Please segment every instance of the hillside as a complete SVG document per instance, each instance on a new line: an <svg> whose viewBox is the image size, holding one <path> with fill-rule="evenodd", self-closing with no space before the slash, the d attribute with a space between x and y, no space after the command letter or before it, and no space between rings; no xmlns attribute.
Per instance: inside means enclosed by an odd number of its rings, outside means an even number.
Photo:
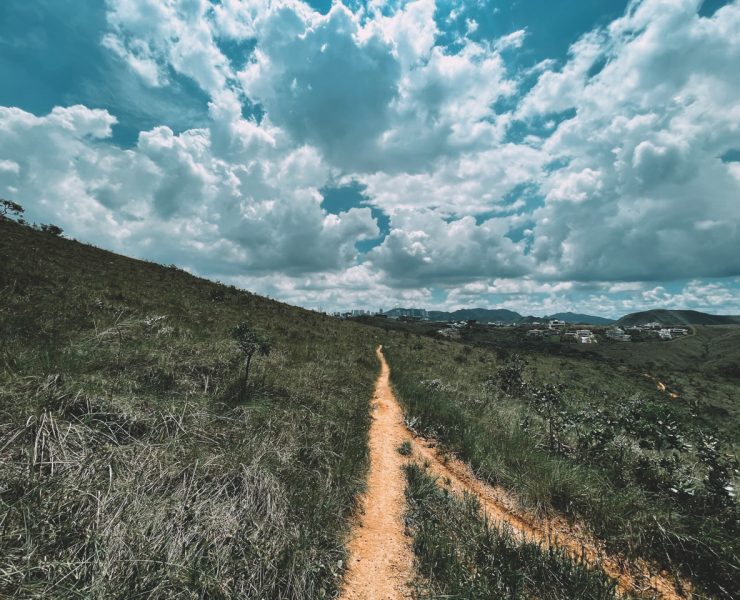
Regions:
<svg viewBox="0 0 740 600"><path fill-rule="evenodd" d="M333 596L342 576L347 524L367 467L368 402L377 370L374 331L356 323L340 321L199 278L182 271L131 259L0 219L0 549L0 597L316 598ZM243 385L243 360L229 331L243 321L269 338L272 349L268 357L255 358L248 384Z"/></svg>
<svg viewBox="0 0 740 600"><path fill-rule="evenodd" d="M705 436L698 400L668 397L641 373L613 363L512 352L513 346L477 348L467 342L416 336L436 324L366 318L376 326L335 319L192 276L176 268L131 259L7 221L0 224L0 598L97 598L361 598L351 589L389 589L388 598L403 598L403 581L412 580L437 596L495 597L500 589L522 589L534 598L649 597L660 588L672 599L674 582L685 576L719 598L736 584L736 506L726 487L733 464L725 441ZM697 334L664 346L683 353L702 350L704 362L724 357L736 338L729 328L711 328L716 343ZM250 329L257 354L248 379L233 331L238 323ZM632 559L648 559L670 572L655 588L643 588L645 569ZM402 545L409 551L399 580L379 568ZM557 551L543 546L552 529L544 514L561 524ZM473 326L464 334L514 335L515 329ZM599 564L584 558L583 548L606 548ZM722 420L736 420L728 393ZM509 531L530 532L524 545ZM710 396L725 394L713 381ZM391 528L398 544L385 545ZM709 443L717 452L694 451ZM561 407L550 414L543 401ZM654 428L656 414L666 427Z"/></svg>
<svg viewBox="0 0 740 600"><path fill-rule="evenodd" d="M616 322L620 326L628 326L641 325L654 322L667 326L710 325L728 325L740 323L740 318L734 316L714 315L692 310L677 310L655 309L653 310L632 313L624 316Z"/></svg>
<svg viewBox="0 0 740 600"><path fill-rule="evenodd" d="M606 325L614 324L615 320L598 316L569 312L562 312L546 316L544 319L551 320L561 320L567 323L572 324Z"/></svg>
<svg viewBox="0 0 740 600"><path fill-rule="evenodd" d="M494 322L498 321L508 323L512 323L517 321L522 317L519 313L505 309L492 309L475 308L471 309L460 309L452 312L434 311L430 311L430 318L437 320L454 320L458 321L475 320L482 322Z"/></svg>

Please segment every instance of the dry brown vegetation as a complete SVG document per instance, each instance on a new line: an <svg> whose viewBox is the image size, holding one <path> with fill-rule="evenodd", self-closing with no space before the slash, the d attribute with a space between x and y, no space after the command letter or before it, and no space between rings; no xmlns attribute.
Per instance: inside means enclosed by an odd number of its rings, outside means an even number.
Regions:
<svg viewBox="0 0 740 600"><path fill-rule="evenodd" d="M22 598L330 598L342 577L347 525L364 478L367 456L368 401L376 372L374 332L190 276L183 271L129 259L4 221L0 223L0 596ZM243 392L243 360L229 332L239 322L247 322L272 340L271 356L255 360L247 387Z"/></svg>

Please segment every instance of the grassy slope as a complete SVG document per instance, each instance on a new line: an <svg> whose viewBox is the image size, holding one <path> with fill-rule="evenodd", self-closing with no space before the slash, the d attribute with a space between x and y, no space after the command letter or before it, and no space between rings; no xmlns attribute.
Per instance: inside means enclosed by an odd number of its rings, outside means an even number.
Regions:
<svg viewBox="0 0 740 600"><path fill-rule="evenodd" d="M698 421L706 428L715 429L733 446L736 453L740 451L740 326L694 326L692 334L669 342L647 341L632 343L604 342L594 345L569 344L542 340L529 340L525 338L526 328L510 328L498 329L479 326L460 331L460 342L492 350L497 355L519 352L532 358L539 368L555 373L564 368L571 372L573 378L581 378L586 386L611 389L612 374L617 372L617 382L626 382L628 391L632 389L646 393L654 391L654 379L660 380L680 396L677 408ZM412 323L366 318L361 321L383 329L403 332L408 336L419 334L438 339L440 324L424 322Z"/></svg>
<svg viewBox="0 0 740 600"><path fill-rule="evenodd" d="M472 348L458 343L408 337L404 342L389 345L387 352L396 390L416 428L436 436L472 464L484 478L513 490L535 509L553 507L586 520L597 535L605 539L612 550L647 556L690 575L716 597L731 598L740 586L738 503L714 497L708 489L712 484L695 453L707 422L691 418L691 407L681 407L628 368L597 361L529 354L524 389L506 394L501 388L501 367L507 364L501 353ZM557 451L550 446L547 423L538 400L548 382L566 385L563 402L552 411L563 447ZM679 446L689 443L683 450L663 446L678 429ZM724 439L723 452L729 448Z"/></svg>
<svg viewBox="0 0 740 600"><path fill-rule="evenodd" d="M193 277L185 272L130 259L0 220L0 596L59 598L199 598L330 598L341 575L345 527L366 468L368 404L377 367L372 350L376 342L372 329L342 322ZM241 363L228 329L245 320L272 338L273 354L257 363L245 398L238 395Z"/></svg>
<svg viewBox="0 0 740 600"><path fill-rule="evenodd" d="M736 324L740 322L735 316L713 315L691 310L677 310L655 309L646 311L628 314L622 317L616 324L623 326L641 325L651 322L658 322L667 326L713 325L721 325Z"/></svg>

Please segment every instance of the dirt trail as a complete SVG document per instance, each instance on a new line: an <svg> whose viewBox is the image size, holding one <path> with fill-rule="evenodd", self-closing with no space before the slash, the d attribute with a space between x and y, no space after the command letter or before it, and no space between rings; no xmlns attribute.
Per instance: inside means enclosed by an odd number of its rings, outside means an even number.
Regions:
<svg viewBox="0 0 740 600"><path fill-rule="evenodd" d="M362 499L362 515L348 542L349 558L346 577L340 598L347 600L398 600L412 597L408 586L413 576L413 554L409 538L404 534L405 492L405 478L402 468L405 458L397 451L398 445L411 438L404 425L402 412L390 388L389 368L379 346L376 353L381 365L381 372L376 383L373 401L373 414L369 435L370 463L367 490Z"/></svg>
<svg viewBox="0 0 740 600"><path fill-rule="evenodd" d="M600 568L615 582L620 593L650 598L655 597L665 600L679 600L691 598L690 586L683 581L683 594L677 590L675 581L669 573L663 572L644 561L630 561L605 554L601 543L592 538L576 524L572 524L562 517L554 516L539 519L525 513L514 499L505 490L488 484L477 478L470 467L458 459L447 457L443 458L436 449L434 443L418 438L413 441L414 452L428 465L429 470L440 478L438 482L458 495L466 492L477 497L490 522L498 526L507 525L514 535L522 540L560 548L572 558Z"/></svg>
<svg viewBox="0 0 740 600"><path fill-rule="evenodd" d="M376 383L374 413L370 431L370 454L371 462L367 493L362 500L363 516L348 545L350 557L341 599L352 600L392 600L410 597L408 584L413 576L413 556L409 540L405 537L403 524L405 479L401 468L405 460L396 450L405 439L412 442L413 458L422 460L439 479L439 483L457 494L469 493L477 497L492 524L508 526L514 535L524 540L560 548L573 558L601 568L616 584L620 593L667 600L691 599L691 587L683 582L683 593L677 590L675 579L644 561L629 561L605 554L602 544L591 537L581 528L558 516L542 519L527 513L508 492L479 480L467 464L449 455L442 456L433 440L426 440L420 437L412 438L403 421L403 413L390 388L390 370L379 346L376 352L382 368Z"/></svg>

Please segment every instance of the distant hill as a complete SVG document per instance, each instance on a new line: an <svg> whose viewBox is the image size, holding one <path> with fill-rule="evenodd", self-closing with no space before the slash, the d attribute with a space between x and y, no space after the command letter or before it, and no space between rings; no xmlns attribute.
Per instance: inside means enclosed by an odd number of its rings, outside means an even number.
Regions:
<svg viewBox="0 0 740 600"><path fill-rule="evenodd" d="M428 315L430 319L439 321L458 320L476 320L481 322L498 321L509 323L517 322L522 316L518 313L505 309L492 309L475 308L471 309L462 309L450 312L444 311L429 311Z"/></svg>
<svg viewBox="0 0 740 600"><path fill-rule="evenodd" d="M717 325L740 324L740 317L723 315L714 315L692 310L677 310L656 309L652 310L633 313L624 316L616 322L620 326L628 326L641 325L652 322L656 322L668 326L695 325Z"/></svg>
<svg viewBox="0 0 740 600"><path fill-rule="evenodd" d="M461 309L454 311L426 311L422 309L406 308L395 308L384 313L390 317L411 316L421 317L425 316L433 320L440 321L457 320L455 321L474 320L484 323L490 322L521 323L539 322L556 319L562 320L568 323L575 323L595 325L608 325L614 323L614 320L597 316L567 312L559 313L543 317L533 316L524 316L514 311L506 309L487 309L481 308Z"/></svg>
<svg viewBox="0 0 740 600"><path fill-rule="evenodd" d="M520 324L525 324L540 323L544 321L544 317L540 317L532 315L523 316L516 322Z"/></svg>
<svg viewBox="0 0 740 600"><path fill-rule="evenodd" d="M616 320L597 316L570 312L562 312L543 317L547 320L561 320L567 323L576 324L603 325L608 325L613 324Z"/></svg>
<svg viewBox="0 0 740 600"><path fill-rule="evenodd" d="M429 317L429 313L425 309L415 308L406 308L398 307L393 309L389 310L384 313L387 316L392 318L407 317L413 317L424 318Z"/></svg>

